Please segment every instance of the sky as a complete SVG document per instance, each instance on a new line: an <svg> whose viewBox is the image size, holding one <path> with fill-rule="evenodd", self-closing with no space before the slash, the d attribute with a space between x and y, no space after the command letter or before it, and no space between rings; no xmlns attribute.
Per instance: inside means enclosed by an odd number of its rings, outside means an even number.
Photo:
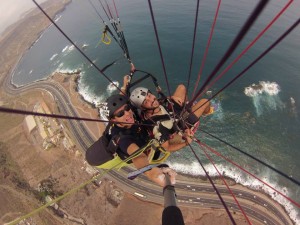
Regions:
<svg viewBox="0 0 300 225"><path fill-rule="evenodd" d="M35 5L31 0L0 0L0 34L10 25L16 22L20 17L23 13L36 6ZM40 3L46 1L44 0L39 0L36 2Z"/></svg>

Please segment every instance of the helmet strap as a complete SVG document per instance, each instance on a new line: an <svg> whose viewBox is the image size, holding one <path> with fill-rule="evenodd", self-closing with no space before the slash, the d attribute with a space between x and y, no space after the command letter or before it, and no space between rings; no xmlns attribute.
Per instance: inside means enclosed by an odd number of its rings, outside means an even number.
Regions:
<svg viewBox="0 0 300 225"><path fill-rule="evenodd" d="M158 107L147 108L143 107L142 110L142 112L143 110L145 114L149 114L152 115L161 111L161 109L158 105ZM157 109L159 108L159 109L156 113L155 110Z"/></svg>

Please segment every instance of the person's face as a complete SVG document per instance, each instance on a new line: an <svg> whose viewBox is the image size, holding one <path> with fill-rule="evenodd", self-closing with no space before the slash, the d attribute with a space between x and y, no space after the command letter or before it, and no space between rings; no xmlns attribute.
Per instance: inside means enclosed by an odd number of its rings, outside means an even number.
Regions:
<svg viewBox="0 0 300 225"><path fill-rule="evenodd" d="M148 92L146 96L144 101L143 102L141 106L146 109L154 109L158 107L159 107L160 104L159 103L156 97L156 96L149 92Z"/></svg>
<svg viewBox="0 0 300 225"><path fill-rule="evenodd" d="M114 112L114 114L111 120L115 122L120 122L120 124L116 124L120 127L130 128L133 124L126 124L129 123L134 123L134 121L133 112L128 104L126 104L124 105Z"/></svg>

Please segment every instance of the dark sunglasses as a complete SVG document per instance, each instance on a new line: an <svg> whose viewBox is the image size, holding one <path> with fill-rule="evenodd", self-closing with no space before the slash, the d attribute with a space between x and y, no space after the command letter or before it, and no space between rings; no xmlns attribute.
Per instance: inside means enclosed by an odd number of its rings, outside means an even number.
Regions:
<svg viewBox="0 0 300 225"><path fill-rule="evenodd" d="M114 114L114 117L120 117L124 116L126 110L127 111L128 111L132 108L128 105L126 105L123 110L119 111L118 113Z"/></svg>

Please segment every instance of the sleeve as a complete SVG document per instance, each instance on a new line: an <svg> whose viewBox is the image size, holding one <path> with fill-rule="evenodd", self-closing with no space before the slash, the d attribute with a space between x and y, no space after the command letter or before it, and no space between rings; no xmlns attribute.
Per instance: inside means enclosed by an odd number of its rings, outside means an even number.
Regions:
<svg viewBox="0 0 300 225"><path fill-rule="evenodd" d="M123 153L128 154L127 150L129 146L133 143L135 143L134 137L132 136L124 136L126 137L122 137L119 141L119 148Z"/></svg>

